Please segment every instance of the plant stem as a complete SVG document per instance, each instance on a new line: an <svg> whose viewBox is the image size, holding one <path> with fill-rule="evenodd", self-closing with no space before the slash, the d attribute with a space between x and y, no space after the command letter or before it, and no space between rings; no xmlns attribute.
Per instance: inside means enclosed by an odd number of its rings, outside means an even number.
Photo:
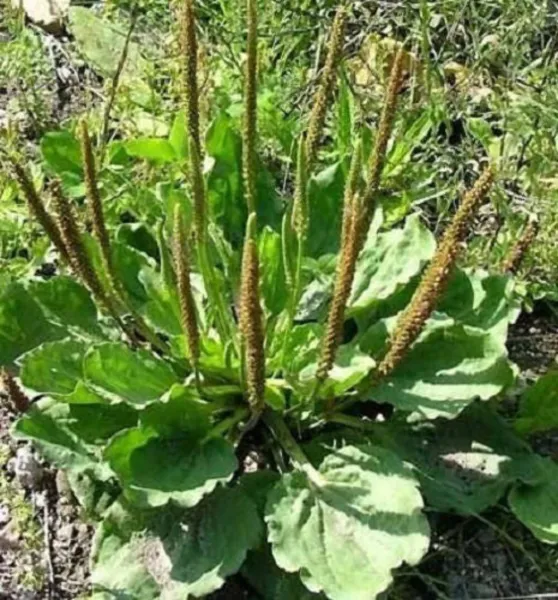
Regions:
<svg viewBox="0 0 558 600"><path fill-rule="evenodd" d="M363 431L367 431L370 432L375 431L377 427L377 423L370 421L361 419L361 418L336 412L328 417L327 418L327 422L334 423L342 425Z"/></svg>
<svg viewBox="0 0 558 600"><path fill-rule="evenodd" d="M313 482L319 483L322 477L312 465L293 436L282 418L276 412L267 409L263 414L263 420L272 432L274 436L284 450L290 458L296 468L306 473Z"/></svg>
<svg viewBox="0 0 558 600"><path fill-rule="evenodd" d="M198 263L211 305L213 306L216 312L216 325L221 340L224 344L232 340L235 352L239 354L238 344L235 334L231 315L227 313L227 309L224 302L224 294L221 294L212 270L208 256L206 239L202 240L198 240L197 249Z"/></svg>
<svg viewBox="0 0 558 600"><path fill-rule="evenodd" d="M302 281L302 264L304 256L305 244L305 236L298 239L297 257L296 261L293 285L293 292L289 302L286 328L284 332L284 337L280 363L281 367L284 368L287 350L291 332L293 328L297 309L300 298Z"/></svg>
<svg viewBox="0 0 558 600"><path fill-rule="evenodd" d="M214 427L211 430L204 439L204 442L217 437L220 437L234 427L238 423L243 419L249 415L249 410L246 408L239 408L229 417L223 420Z"/></svg>

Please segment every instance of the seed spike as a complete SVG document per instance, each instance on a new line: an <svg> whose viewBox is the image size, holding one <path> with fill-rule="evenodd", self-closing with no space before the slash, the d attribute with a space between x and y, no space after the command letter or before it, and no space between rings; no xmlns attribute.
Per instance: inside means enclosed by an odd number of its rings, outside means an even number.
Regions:
<svg viewBox="0 0 558 600"><path fill-rule="evenodd" d="M265 382L265 364L263 318L259 295L259 263L256 236L256 216L253 212L248 220L244 245L242 265L239 316L239 325L245 351L246 382L248 395L248 402L254 415L260 414L264 406Z"/></svg>
<svg viewBox="0 0 558 600"><path fill-rule="evenodd" d="M190 276L190 256L187 237L182 218L181 207L177 204L175 208L174 221L173 242L172 246L178 293L180 305L182 326L186 337L192 365L197 380L198 379L200 350L200 338L196 310Z"/></svg>
<svg viewBox="0 0 558 600"><path fill-rule="evenodd" d="M59 181L56 180L51 183L51 191L58 218L59 227L66 247L67 247L71 266L82 281L99 300L103 299L103 304L105 304L106 296L102 285L90 262L82 242L78 226L74 219L74 215L69 202L63 192Z"/></svg>
<svg viewBox="0 0 558 600"><path fill-rule="evenodd" d="M90 217L93 227L93 232L100 246L105 268L112 280L113 272L109 236L106 228L103 209L98 187L95 160L87 123L84 118L80 123L80 139L88 205Z"/></svg>
<svg viewBox="0 0 558 600"><path fill-rule="evenodd" d="M27 203L30 214L35 218L42 227L52 243L60 253L61 257L66 263L70 263L70 257L59 228L56 222L47 210L42 200L39 196L31 179L25 168L16 162L13 162L12 165L15 178L18 182Z"/></svg>
<svg viewBox="0 0 558 600"><path fill-rule="evenodd" d="M367 186L364 196L364 201L366 213L366 217L363 222L363 230L361 234L361 244L363 243L371 223L374 211L374 205L380 185L382 171L385 163L387 148L391 134L397 106L398 95L403 82L405 51L402 45L397 52L391 70L385 99L379 123L374 146L370 160Z"/></svg>
<svg viewBox="0 0 558 600"><path fill-rule="evenodd" d="M505 258L501 266L501 272L505 274L508 273L515 274L520 268L526 253L529 249L537 236L539 231L539 223L534 219L530 219L520 237L510 250L508 254Z"/></svg>
<svg viewBox="0 0 558 600"><path fill-rule="evenodd" d="M314 98L312 111L310 115L306 145L306 152L308 166L311 172L316 159L319 143L323 132L329 99L332 93L336 81L337 69L343 50L344 33L346 18L346 10L344 6L340 6L337 11L334 20L328 45L328 52L319 87Z"/></svg>
<svg viewBox="0 0 558 600"><path fill-rule="evenodd" d="M206 234L205 197L205 190L202 165L203 161L203 151L201 141L198 78L198 47L193 0L181 0L182 4L179 13L180 44L184 59L182 72L183 78L183 89L187 127L189 140L188 174L192 188L194 208L194 223L196 238L198 242L203 244Z"/></svg>
<svg viewBox="0 0 558 600"><path fill-rule="evenodd" d="M358 244L359 240L358 236L362 203L358 195L353 197L352 202L348 201L348 207L344 212L344 217L342 227L342 236L345 235L344 243L342 247L337 267L333 298L330 306L324 339L322 343L322 349L316 377L319 386L326 379L333 366L338 348L342 340L343 328L345 316L346 305L351 293L359 250Z"/></svg>
<svg viewBox="0 0 558 600"><path fill-rule="evenodd" d="M306 143L304 137L301 136L298 147L297 162L296 184L295 195L292 212L292 227L297 234L299 241L304 238L307 232L309 223L308 188L309 173L308 170L308 164L306 152Z"/></svg>
<svg viewBox="0 0 558 600"><path fill-rule="evenodd" d="M9 373L7 369L3 368L0 373L0 377L4 390L13 409L19 413L25 413L29 407L31 403L30 399L27 396L21 389L15 380L13 376Z"/></svg>
<svg viewBox="0 0 558 600"><path fill-rule="evenodd" d="M256 150L257 128L257 62L258 58L257 47L257 9L256 0L247 0L247 22L248 26L247 55L244 90L245 100L245 107L243 141L243 164L245 191L249 214L256 211Z"/></svg>
<svg viewBox="0 0 558 600"><path fill-rule="evenodd" d="M469 222L492 187L495 175L490 166L484 171L471 190L466 193L460 206L443 236L436 252L409 304L398 320L394 333L391 339L389 349L374 375L375 379L384 378L391 374L401 362L409 349L419 336L445 288L461 250L462 245L467 233Z"/></svg>
<svg viewBox="0 0 558 600"><path fill-rule="evenodd" d="M78 226L74 219L70 204L64 195L59 181L55 180L51 185L51 189L57 213L59 226L64 243L68 251L70 265L76 274L89 290L100 305L108 312L131 341L135 343L135 337L133 333L121 319L112 297L107 294L101 282L90 261L82 242Z"/></svg>
<svg viewBox="0 0 558 600"><path fill-rule="evenodd" d="M354 221L351 215L355 213L355 208L353 205L354 200L358 192L360 182L362 166L362 143L358 141L353 151L351 162L344 193L344 208L342 224L341 249L345 246L346 239L350 232L350 228Z"/></svg>

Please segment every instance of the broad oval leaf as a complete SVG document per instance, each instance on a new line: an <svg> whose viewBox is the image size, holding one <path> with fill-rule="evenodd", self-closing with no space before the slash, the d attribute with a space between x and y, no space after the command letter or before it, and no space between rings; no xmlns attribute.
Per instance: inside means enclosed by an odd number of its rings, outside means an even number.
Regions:
<svg viewBox="0 0 558 600"><path fill-rule="evenodd" d="M105 457L118 476L128 498L137 505L160 507L172 501L183 507L192 507L199 503L204 496L210 493L221 483L225 483L231 479L238 466L232 445L220 438L210 439L204 443L197 439L161 439L152 429L138 428L125 431L114 437L105 452Z"/></svg>
<svg viewBox="0 0 558 600"><path fill-rule="evenodd" d="M517 484L511 491L508 499L510 507L518 519L541 541L551 544L558 544L558 465L551 460L537 457L545 476L544 481L534 486L523 484Z"/></svg>
<svg viewBox="0 0 558 600"><path fill-rule="evenodd" d="M75 328L81 334L85 333L97 338L101 333L98 323L98 316L97 309L87 289L70 277L64 276L58 276L45 281L34 281L29 284L28 289L33 298L40 304L47 319L53 323L71 330Z"/></svg>
<svg viewBox="0 0 558 600"><path fill-rule="evenodd" d="M494 397L514 381L514 371L508 360L504 333L498 329L488 331L456 323L451 319L435 312L422 334L393 373L365 394L364 398L389 403L403 410L417 413L423 417L434 418L441 416L448 418L454 418L469 404L477 398L484 400ZM361 338L360 349L376 355L384 350L388 334L392 332L396 322L396 318L377 323Z"/></svg>
<svg viewBox="0 0 558 600"><path fill-rule="evenodd" d="M22 354L36 347L44 342L51 341L64 337L65 331L47 320L40 306L28 291L20 283L9 283L4 289L0 289L0 365L6 365L11 363Z"/></svg>
<svg viewBox="0 0 558 600"><path fill-rule="evenodd" d="M71 431L51 416L34 407L30 412L17 421L13 429L14 437L31 441L40 448L42 455L54 465L59 468L66 469L75 473L89 471L95 474L96 478L103 480L109 479L111 473L106 464L102 463L96 455Z"/></svg>
<svg viewBox="0 0 558 600"><path fill-rule="evenodd" d="M78 383L83 377L83 359L89 346L86 342L69 339L60 341L45 343L25 355L22 359L21 380L25 386L35 391L49 394L66 395L71 394L75 389Z"/></svg>
<svg viewBox="0 0 558 600"><path fill-rule="evenodd" d="M404 228L377 234L371 232L358 261L351 298L349 302L350 314L373 310L377 304L387 299L401 289L419 273L424 265L432 256L436 247L434 236L421 222L419 215L413 215L406 220Z"/></svg>
<svg viewBox="0 0 558 600"><path fill-rule="evenodd" d="M178 378L169 365L148 351L141 349L135 351L121 343L104 343L91 349L85 357L84 362L84 370L87 386L100 395L114 402L124 401L138 407L144 406L156 400L169 390L173 384L178 382Z"/></svg>
<svg viewBox="0 0 558 600"><path fill-rule="evenodd" d="M520 401L518 418L515 423L516 430L522 434L532 434L558 428L558 370L552 370L539 378L537 382L524 393Z"/></svg>
<svg viewBox="0 0 558 600"><path fill-rule="evenodd" d="M119 528L114 529L114 523L107 522L101 526L106 529L105 537L101 540L92 575L94 589L116 595L125 590L135 600L149 600L156 598L163 600L182 600L193 597L204 597L223 586L226 578L239 570L246 557L247 552L260 544L263 531L262 523L254 504L239 488L229 489L222 488L213 493L194 509L185 513L176 511L160 514L150 522L140 514L136 520L136 533L126 532L123 537L119 537ZM128 576L120 572L124 568L128 568Z"/></svg>
<svg viewBox="0 0 558 600"><path fill-rule="evenodd" d="M427 550L429 542L429 526L422 512L423 504L412 469L390 451L374 446L347 446L325 458L317 473L296 472L285 475L269 494L266 513L270 541L276 562L283 569L289 572L299 571L303 582L309 590L316 592L323 591L332 600L370 600L386 589L392 581L392 571L404 562L412 565L418 563Z"/></svg>

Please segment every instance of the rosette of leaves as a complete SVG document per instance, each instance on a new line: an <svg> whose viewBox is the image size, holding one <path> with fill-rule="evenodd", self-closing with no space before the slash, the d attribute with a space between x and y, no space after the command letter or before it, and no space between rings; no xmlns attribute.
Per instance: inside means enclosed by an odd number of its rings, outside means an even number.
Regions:
<svg viewBox="0 0 558 600"><path fill-rule="evenodd" d="M53 465L65 470L77 498L98 526L92 557L94 598L172 599L207 596L235 574L265 599L327 597L336 600L373 599L388 588L399 565L416 565L429 548L429 524L423 511L426 500L435 510L481 511L512 489L511 503L518 514L532 520L526 497L532 488L544 499L544 466L529 475L530 449L489 412L485 412L474 402L490 400L515 381L505 347L508 324L516 312L512 276L457 269L452 245L436 238L415 214L393 228L382 229L382 212L376 201L403 74L400 59L396 59L371 158L355 157L320 168L318 151L342 53L343 8L335 19L322 80L299 152L293 203L278 216L268 173L257 156L255 4L248 0L249 41L246 68L246 114L242 137L228 118L219 114L202 137L198 104L196 33L193 2L184 0L179 15L184 61L185 108L171 128L170 138L112 143L98 166L88 132L82 130L81 148L71 133L48 134L43 141L46 177L58 180L57 215L46 221L59 230L56 276L0 282L0 363L17 376L34 402L14 426L14 436L32 441ZM118 208L111 196L115 179L125 169L130 178L144 160L158 163L164 176L146 196L138 181L139 196L154 201L123 204L137 216L135 224L116 225L111 216ZM444 275L406 348L390 372L381 369L405 322L404 315L442 264ZM446 463L465 454L465 470L488 460L490 474L467 487ZM48 214L49 208L28 177L19 180L34 216ZM369 402L391 408L387 424L372 423L359 410ZM468 214L461 212L449 231L460 248ZM475 187L462 203L471 211L489 190ZM94 229L91 234L80 224L83 189ZM479 440L455 432L479 433ZM447 481L453 494L443 494Z"/></svg>

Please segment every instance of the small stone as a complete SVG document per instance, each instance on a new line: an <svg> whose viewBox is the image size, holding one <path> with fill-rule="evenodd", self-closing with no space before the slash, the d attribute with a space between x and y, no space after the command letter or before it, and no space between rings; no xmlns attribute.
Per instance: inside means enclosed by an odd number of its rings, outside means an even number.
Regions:
<svg viewBox="0 0 558 600"><path fill-rule="evenodd" d="M43 470L32 450L29 446L24 446L19 448L16 455L15 468L15 474L16 478L22 487L34 490L38 489L43 477Z"/></svg>
<svg viewBox="0 0 558 600"><path fill-rule="evenodd" d="M8 506L4 505L0 505L0 525L4 525L9 522L10 518L10 514Z"/></svg>
<svg viewBox="0 0 558 600"><path fill-rule="evenodd" d="M70 0L12 0L12 6L23 10L30 21L47 31L54 34L61 32L64 18L68 12L70 4Z"/></svg>
<svg viewBox="0 0 558 600"><path fill-rule="evenodd" d="M68 479L66 475L63 471L57 471L55 479L56 486L59 497L63 498L68 499L72 498L72 491Z"/></svg>
<svg viewBox="0 0 558 600"><path fill-rule="evenodd" d="M56 535L57 539L66 544L70 542L73 532L74 528L71 523L61 526L57 531Z"/></svg>
<svg viewBox="0 0 558 600"><path fill-rule="evenodd" d="M16 550L19 546L19 535L15 521L10 521L4 528L0 530L0 550L5 551Z"/></svg>

